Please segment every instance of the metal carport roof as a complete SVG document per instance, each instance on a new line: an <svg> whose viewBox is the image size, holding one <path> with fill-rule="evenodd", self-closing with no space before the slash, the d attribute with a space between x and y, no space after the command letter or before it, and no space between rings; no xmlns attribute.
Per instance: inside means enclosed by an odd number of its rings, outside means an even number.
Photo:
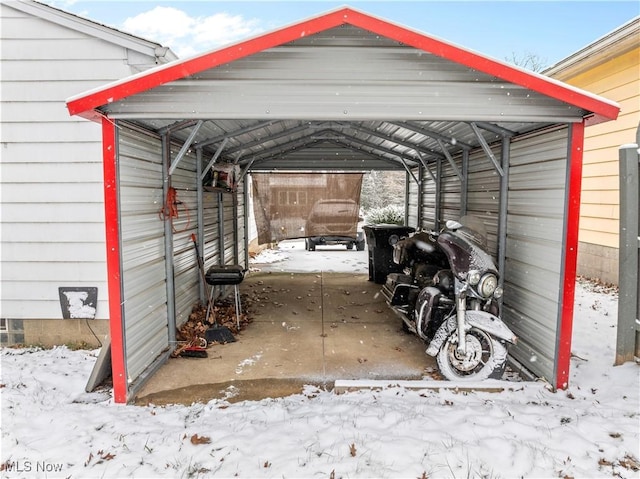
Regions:
<svg viewBox="0 0 640 479"><path fill-rule="evenodd" d="M95 119L104 114L113 119L125 119L157 132L170 132L172 139L192 139L192 147L202 147L211 154L220 149L219 158L257 169L403 169L403 162L410 167L491 142L505 133L513 135L560 122L595 122L617 117L618 105L580 90L350 8L343 8L201 55L171 63L68 99L69 113Z"/></svg>

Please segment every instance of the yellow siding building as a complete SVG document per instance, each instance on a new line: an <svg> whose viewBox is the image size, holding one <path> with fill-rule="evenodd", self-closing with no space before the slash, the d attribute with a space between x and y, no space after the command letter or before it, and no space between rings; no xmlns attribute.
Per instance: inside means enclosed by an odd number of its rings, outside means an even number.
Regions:
<svg viewBox="0 0 640 479"><path fill-rule="evenodd" d="M551 67L543 73L551 77L618 102L622 108L618 120L587 127L585 137L579 241L578 274L617 285L618 278L619 219L620 215L619 188L619 147L624 144L637 143L640 125L640 17L636 17L622 26Z"/></svg>

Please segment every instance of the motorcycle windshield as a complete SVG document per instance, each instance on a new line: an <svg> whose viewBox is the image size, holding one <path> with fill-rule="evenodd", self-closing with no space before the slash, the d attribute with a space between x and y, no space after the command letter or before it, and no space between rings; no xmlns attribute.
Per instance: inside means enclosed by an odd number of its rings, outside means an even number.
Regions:
<svg viewBox="0 0 640 479"><path fill-rule="evenodd" d="M460 280L465 280L468 271L473 270L477 270L483 273L490 271L497 272L497 269L490 255L485 251L486 245L486 241L482 234L468 227L464 226L454 231L446 231L440 234L438 238L438 243L449 259L449 263L452 271Z"/></svg>

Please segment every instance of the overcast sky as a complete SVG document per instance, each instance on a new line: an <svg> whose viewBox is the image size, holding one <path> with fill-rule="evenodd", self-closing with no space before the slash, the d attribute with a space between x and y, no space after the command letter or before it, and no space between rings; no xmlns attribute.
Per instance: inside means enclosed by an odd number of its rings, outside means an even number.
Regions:
<svg viewBox="0 0 640 479"><path fill-rule="evenodd" d="M554 64L640 14L640 3L636 0L612 1L403 1L331 1L327 0L275 2L271 1L123 1L43 0L47 3L70 12L168 46L181 58L199 53L298 21L346 5L443 39L501 60L535 55L547 66Z"/></svg>

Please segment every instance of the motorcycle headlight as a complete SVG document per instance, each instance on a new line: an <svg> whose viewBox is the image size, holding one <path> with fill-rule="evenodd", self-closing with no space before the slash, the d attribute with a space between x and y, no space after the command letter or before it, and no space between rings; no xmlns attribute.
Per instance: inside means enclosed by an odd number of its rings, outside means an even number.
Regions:
<svg viewBox="0 0 640 479"><path fill-rule="evenodd" d="M485 298L488 298L492 296L496 290L498 286L498 281L497 276L491 273L486 273L479 281L477 289L481 296Z"/></svg>
<svg viewBox="0 0 640 479"><path fill-rule="evenodd" d="M480 272L476 270L471 270L468 272L468 276L467 278L470 285L475 286L480 282L481 278Z"/></svg>

